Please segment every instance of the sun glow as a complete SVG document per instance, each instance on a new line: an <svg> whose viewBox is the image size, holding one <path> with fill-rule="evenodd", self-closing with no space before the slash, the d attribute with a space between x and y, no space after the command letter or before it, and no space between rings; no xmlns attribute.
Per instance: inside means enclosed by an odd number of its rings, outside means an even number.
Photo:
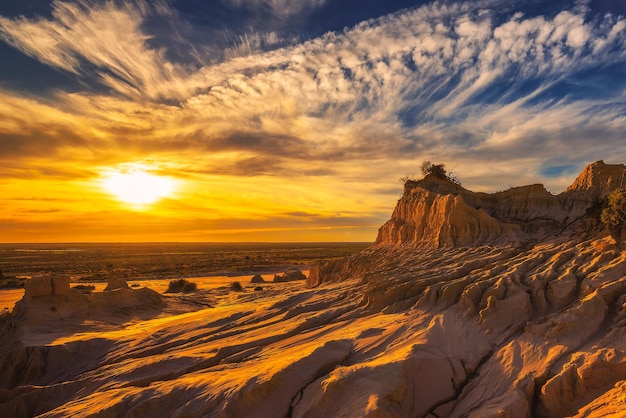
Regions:
<svg viewBox="0 0 626 418"><path fill-rule="evenodd" d="M173 179L149 173L145 167L135 167L134 168L115 172L108 174L103 181L103 185L105 189L119 200L128 204L135 206L143 206L152 204L163 198L170 196L174 191L175 187L175 183Z"/></svg>

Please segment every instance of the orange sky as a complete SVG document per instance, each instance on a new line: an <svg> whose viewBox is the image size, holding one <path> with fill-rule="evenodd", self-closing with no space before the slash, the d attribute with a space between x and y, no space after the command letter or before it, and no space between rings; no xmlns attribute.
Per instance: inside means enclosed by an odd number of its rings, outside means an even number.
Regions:
<svg viewBox="0 0 626 418"><path fill-rule="evenodd" d="M107 167L92 167L71 179L54 173L55 167L40 167L27 178L0 182L0 192L3 197L5 218L0 226L3 242L74 242L97 241L373 241L379 221L348 210L356 202L364 200L356 196L357 188L320 180L287 181L269 176L241 177L181 174L176 168L159 168L158 162L141 163L141 170L167 180L172 184L171 193L152 202L136 204L126 195L120 197L107 186L107 177L113 171L129 173L129 164ZM345 193L338 193L338 187L346 187ZM367 189L361 185L361 192L365 194ZM381 208L388 203L380 201Z"/></svg>
<svg viewBox="0 0 626 418"><path fill-rule="evenodd" d="M265 33L262 19L249 21L260 26L233 29L224 42L191 17L193 13L174 9L176 2L97 2L55 0L41 14L0 16L0 232L0 242L184 241L374 241L378 227L388 219L402 190L401 176L418 176L422 160L447 163L467 189L492 191L541 182L554 194L563 191L587 163L602 159L614 164L626 161L624 102L626 83L618 71L626 61L626 17L616 14L596 19L591 9L563 4L558 8L514 12L472 2L460 2L454 7L428 2L325 34L296 35L288 22L306 21L312 9L325 2L310 2L273 16L273 31ZM108 178L133 172L155 176L169 182L159 199L144 205L133 204L135 197L155 185L147 183L125 195L106 186ZM238 16L253 16L249 10L240 10L240 2L228 2L234 26ZM260 6L254 13L267 13L269 9Z"/></svg>

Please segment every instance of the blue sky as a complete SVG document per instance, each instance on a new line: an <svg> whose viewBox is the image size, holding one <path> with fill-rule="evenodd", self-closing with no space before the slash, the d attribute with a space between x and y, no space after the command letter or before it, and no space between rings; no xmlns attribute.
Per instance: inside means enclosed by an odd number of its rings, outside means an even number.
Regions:
<svg viewBox="0 0 626 418"><path fill-rule="evenodd" d="M401 188L397 178L418 174L422 159L446 163L468 188L489 192L540 181L554 194L563 191L586 164L601 159L614 164L626 162L626 2L610 0L580 1L537 1L481 0L477 1L289 0L27 1L0 3L0 107L0 173L6 187L49 178L71 182L94 179L105 169L140 162L194 185L191 212L198 220L197 236L223 225L250 223L249 230L270 230L276 225L289 225L290 230L358 230L358 237L373 235L378 223L387 218ZM262 184L267 199L279 201L295 193L303 196L300 206L285 202L285 212L267 210L261 220L246 212L232 217L233 198L228 198L230 213L215 214L210 223L199 213L200 207L222 207L221 197L202 195L202 184L247 192L249 183ZM7 224L22 223L31 209L22 206L6 218ZM242 207L261 205L252 198L240 202ZM44 196L30 193L30 199L44 201ZM70 221L59 213L58 224ZM9 199L24 199L13 191Z"/></svg>

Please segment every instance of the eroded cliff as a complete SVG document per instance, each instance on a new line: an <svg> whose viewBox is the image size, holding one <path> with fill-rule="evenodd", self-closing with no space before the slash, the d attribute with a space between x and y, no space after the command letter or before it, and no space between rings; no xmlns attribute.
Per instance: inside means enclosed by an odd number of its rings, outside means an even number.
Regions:
<svg viewBox="0 0 626 418"><path fill-rule="evenodd" d="M419 181L406 181L404 192L390 219L380 228L376 244L400 244L418 247L452 247L486 245L518 245L545 239L584 217L602 197L621 185L625 165L612 165L599 161L588 166L567 190L558 195L552 195L540 184L513 188L492 194L472 192L449 180L430 175Z"/></svg>

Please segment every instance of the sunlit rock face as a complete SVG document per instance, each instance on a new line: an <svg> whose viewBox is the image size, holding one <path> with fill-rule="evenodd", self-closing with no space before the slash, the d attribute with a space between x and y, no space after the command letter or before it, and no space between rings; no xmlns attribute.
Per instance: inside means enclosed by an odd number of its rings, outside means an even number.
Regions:
<svg viewBox="0 0 626 418"><path fill-rule="evenodd" d="M71 294L72 292L70 288L70 276L53 274L44 274L46 275L34 276L28 281L25 288L25 297L28 299L43 297L58 296L65 296Z"/></svg>
<svg viewBox="0 0 626 418"><path fill-rule="evenodd" d="M626 186L626 179L624 174L625 166L622 164L606 164L601 160L587 166L577 178L571 186L566 189L562 196L564 200L569 201L570 206L575 206L575 202L579 201L579 196L584 203L585 199L592 201L604 195L617 188Z"/></svg>
<svg viewBox="0 0 626 418"><path fill-rule="evenodd" d="M422 180L406 182L404 192L389 221L380 228L376 244L400 244L421 247L455 247L485 245L518 245L543 239L566 227L572 222L585 215L601 197L620 186L624 171L624 165L609 165L599 161L588 166L565 192L553 196L540 184L512 188L508 190L491 194L472 192L448 180L429 175Z"/></svg>
<svg viewBox="0 0 626 418"><path fill-rule="evenodd" d="M466 200L478 200L468 193L458 194L441 194L428 190L428 184L423 184L431 180L427 179L420 185L411 185L406 187L404 194L396 206L391 219L380 228L376 244L408 244L419 247L455 247L473 245L481 243L488 244L518 244L525 238L519 225L506 223L490 215L479 206L475 207L468 204Z"/></svg>
<svg viewBox="0 0 626 418"><path fill-rule="evenodd" d="M241 291L209 308L196 308L183 314L162 314L182 300L124 289L83 297L80 305L67 298L22 302L13 314L0 318L0 410L11 416L295 417L582 417L623 416L626 387L626 251L620 252L599 221L595 201L618 184L621 167L597 163L590 165L567 191L555 197L536 184L493 194L473 193L443 179L409 183L391 220L382 227L377 244L356 255L312 267L305 288L300 281L265 285L263 292Z"/></svg>

